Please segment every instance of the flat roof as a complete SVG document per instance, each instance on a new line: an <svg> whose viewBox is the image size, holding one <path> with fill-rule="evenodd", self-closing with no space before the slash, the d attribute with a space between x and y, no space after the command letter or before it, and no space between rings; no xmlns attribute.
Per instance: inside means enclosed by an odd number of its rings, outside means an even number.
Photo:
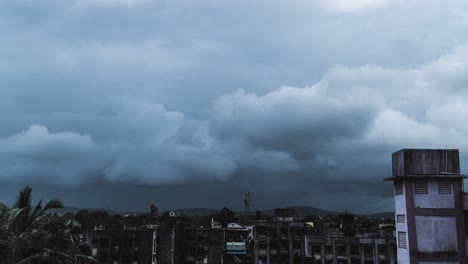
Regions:
<svg viewBox="0 0 468 264"><path fill-rule="evenodd" d="M383 181L393 181L408 178L468 178L468 175L458 174L432 174L430 175L410 175L396 176L392 176L384 178Z"/></svg>

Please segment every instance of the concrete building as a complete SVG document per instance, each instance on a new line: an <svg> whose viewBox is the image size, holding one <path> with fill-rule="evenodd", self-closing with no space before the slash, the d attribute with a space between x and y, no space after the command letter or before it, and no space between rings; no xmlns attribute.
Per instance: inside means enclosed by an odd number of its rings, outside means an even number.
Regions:
<svg viewBox="0 0 468 264"><path fill-rule="evenodd" d="M200 264L233 263L252 263L251 259L253 255L250 242L252 237L252 229L232 223L225 229L213 228L190 228L186 230L186 235L185 239L186 243L186 263Z"/></svg>
<svg viewBox="0 0 468 264"><path fill-rule="evenodd" d="M84 235L85 241L91 246L92 256L96 258L101 264L112 264L116 263L123 264L129 264L156 263L156 247L157 243L156 230L147 229L143 230L122 230L88 230Z"/></svg>
<svg viewBox="0 0 468 264"><path fill-rule="evenodd" d="M295 216L293 209L276 209L274 218L270 221L259 221L255 222L254 243L254 259L256 264L274 264L278 263L285 264L365 264L369 263L376 264L396 264L396 246L394 232L392 228L372 229L357 228L355 222L355 216L351 214L343 214L336 216L339 223L337 228L315 226L312 222L305 222L302 218Z"/></svg>
<svg viewBox="0 0 468 264"><path fill-rule="evenodd" d="M464 176L460 174L459 152L455 149L403 149L392 154L392 177L384 179L394 183L395 213L398 263L466 263L466 253L463 180Z"/></svg>
<svg viewBox="0 0 468 264"><path fill-rule="evenodd" d="M310 264L366 264L368 263L395 264L395 239L392 232L387 232L383 233L378 230L371 232L365 232L351 236L345 236L341 230L327 230L323 235L305 236L305 263Z"/></svg>
<svg viewBox="0 0 468 264"><path fill-rule="evenodd" d="M157 226L149 221L147 215L141 214L126 214L121 224L106 225L102 225L92 230L86 230L83 235L83 241L91 247L91 255L97 259L100 264L155 264L159 263L168 264L179 264L186 263L186 229L185 218L181 217L170 217Z"/></svg>
<svg viewBox="0 0 468 264"><path fill-rule="evenodd" d="M304 222L295 216L294 209L275 209L273 221L260 221L255 223L254 254L255 263L270 264L300 264L304 263Z"/></svg>
<svg viewBox="0 0 468 264"><path fill-rule="evenodd" d="M253 246L252 242L253 234L252 235L253 228L251 228L234 223L230 223L225 230L225 240L226 244L223 264L248 263L253 263Z"/></svg>
<svg viewBox="0 0 468 264"><path fill-rule="evenodd" d="M186 263L193 264L201 264L208 260L208 244L209 236L205 229L199 228L190 228L186 230Z"/></svg>

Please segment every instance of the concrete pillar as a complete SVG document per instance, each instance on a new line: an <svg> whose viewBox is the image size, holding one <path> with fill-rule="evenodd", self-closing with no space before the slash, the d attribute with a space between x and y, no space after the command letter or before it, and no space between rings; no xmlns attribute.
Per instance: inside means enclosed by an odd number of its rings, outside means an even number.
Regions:
<svg viewBox="0 0 468 264"><path fill-rule="evenodd" d="M291 228L290 224L288 224L287 229L288 243L289 263L292 264L293 262L293 256L294 258L293 249L293 242L291 232Z"/></svg>
<svg viewBox="0 0 468 264"><path fill-rule="evenodd" d="M323 242L322 241L321 250L321 263L324 264L325 264L325 238Z"/></svg>
<svg viewBox="0 0 468 264"><path fill-rule="evenodd" d="M346 249L347 263L350 264L351 264L351 244L349 243L346 244Z"/></svg>
<svg viewBox="0 0 468 264"><path fill-rule="evenodd" d="M360 256L361 260L361 264L365 264L365 257L364 244L359 244Z"/></svg>
<svg viewBox="0 0 468 264"><path fill-rule="evenodd" d="M301 263L304 264L305 258L305 246L307 246L303 243L301 243ZM304 242L305 237L306 236L302 235L302 239Z"/></svg>
<svg viewBox="0 0 468 264"><path fill-rule="evenodd" d="M332 244L332 248L333 262L335 264L337 264L336 243L336 238L333 238Z"/></svg>
<svg viewBox="0 0 468 264"><path fill-rule="evenodd" d="M394 249L388 241L387 244L387 256L389 257L390 263L391 264L395 264L395 258ZM396 245L395 246L396 248Z"/></svg>
<svg viewBox="0 0 468 264"><path fill-rule="evenodd" d="M374 241L374 247L373 251L374 261L375 264L379 264L379 260L378 253L379 255L378 246L378 241L376 238Z"/></svg>
<svg viewBox="0 0 468 264"><path fill-rule="evenodd" d="M267 236L267 248L266 252L267 256L266 254L267 258L267 264L270 264L271 263L270 256L270 242L271 244L270 236Z"/></svg>
<svg viewBox="0 0 468 264"><path fill-rule="evenodd" d="M257 264L259 262L258 247L258 240L256 237L253 242L254 242L254 263ZM254 232L254 236L256 235Z"/></svg>

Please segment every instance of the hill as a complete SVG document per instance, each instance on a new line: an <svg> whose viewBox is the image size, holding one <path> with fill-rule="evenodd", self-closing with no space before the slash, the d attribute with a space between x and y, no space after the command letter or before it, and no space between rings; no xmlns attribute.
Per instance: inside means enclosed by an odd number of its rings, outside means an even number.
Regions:
<svg viewBox="0 0 468 264"><path fill-rule="evenodd" d="M393 212L383 212L381 213L377 213L368 215L369 217L382 218L393 218L395 217L395 213Z"/></svg>
<svg viewBox="0 0 468 264"><path fill-rule="evenodd" d="M340 213L338 212L329 211L309 206L290 206L288 207L284 207L287 208L294 209L296 214L296 215L300 216L313 215L320 217L322 217L328 215L335 215ZM274 214L274 209L268 209L270 210L266 210L262 211L263 214L272 215Z"/></svg>
<svg viewBox="0 0 468 264"><path fill-rule="evenodd" d="M76 214L78 211L83 210L87 210L91 212L100 211L104 211L111 215L120 214L122 213L110 210L95 208L78 208L70 206L66 206L62 209L51 209L50 212L55 213L59 215L63 215L69 213Z"/></svg>
<svg viewBox="0 0 468 264"><path fill-rule="evenodd" d="M189 208L187 209L178 209L173 212L177 215L180 215L193 216L197 215L201 216L202 215L207 215L217 213L221 210L216 209L202 208Z"/></svg>
<svg viewBox="0 0 468 264"><path fill-rule="evenodd" d="M290 206L284 208L290 208L295 210L296 215L300 216L313 215L320 217L323 217L327 215L336 215L342 212L329 211L314 207L308 206ZM194 216L198 215L199 216L214 214L219 212L219 209L203 208L187 208L185 209L180 209L174 210L176 215ZM104 211L111 215L118 214L122 214L122 212L97 208L78 208L70 206L66 206L65 208L61 209L55 209L51 210L51 212L63 215L67 213L71 213L75 214L80 210L87 210L91 212L100 211ZM386 218L394 218L394 212L383 212L381 213L376 213L368 215L369 217ZM273 216L274 212L274 209L269 209L265 210L258 210L263 214ZM242 215L245 213L242 211L236 211L236 215ZM256 211L252 211L248 214L253 215L257 212ZM134 212L137 213L142 213L140 212Z"/></svg>

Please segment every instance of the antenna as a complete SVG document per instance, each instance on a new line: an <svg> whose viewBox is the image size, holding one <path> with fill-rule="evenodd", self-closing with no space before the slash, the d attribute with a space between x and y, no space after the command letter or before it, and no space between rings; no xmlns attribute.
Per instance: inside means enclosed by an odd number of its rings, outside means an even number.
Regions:
<svg viewBox="0 0 468 264"><path fill-rule="evenodd" d="M448 145L446 145L445 158L445 172L448 172Z"/></svg>
<svg viewBox="0 0 468 264"><path fill-rule="evenodd" d="M244 200L245 210L245 214L248 215L250 209L251 199L251 195L249 191L246 191L244 194Z"/></svg>

